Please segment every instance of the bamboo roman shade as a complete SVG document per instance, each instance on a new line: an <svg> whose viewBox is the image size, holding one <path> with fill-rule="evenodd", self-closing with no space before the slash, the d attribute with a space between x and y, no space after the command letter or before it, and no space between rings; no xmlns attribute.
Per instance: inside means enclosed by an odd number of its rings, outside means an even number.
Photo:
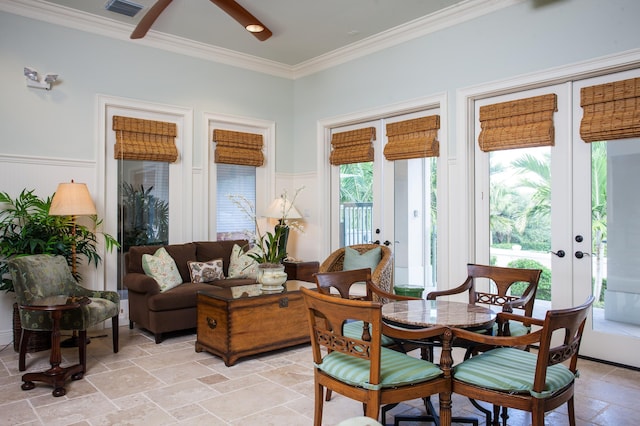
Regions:
<svg viewBox="0 0 640 426"><path fill-rule="evenodd" d="M440 119L439 114L425 117L387 124L386 128L388 141L384 149L384 154L387 160L392 161L406 159L430 157L435 157L439 156L439 143L437 139L437 133L440 126Z"/></svg>
<svg viewBox="0 0 640 426"><path fill-rule="evenodd" d="M557 108L557 99L556 94L549 94L489 105L480 107L479 117L482 129L478 138L478 142L481 150L486 152L500 150L554 145L554 132L553 115Z"/></svg>
<svg viewBox="0 0 640 426"><path fill-rule="evenodd" d="M215 163L253 166L258 167L264 165L264 156L262 151L263 143L263 136L260 134L254 134L228 130L214 129L213 134L213 140L216 144L215 153Z"/></svg>
<svg viewBox="0 0 640 426"><path fill-rule="evenodd" d="M116 133L116 142L114 150L114 159L171 162L175 162L178 158L178 151L175 145L175 138L177 135L177 125L173 123L118 116L113 116L113 129Z"/></svg>
<svg viewBox="0 0 640 426"><path fill-rule="evenodd" d="M374 160L374 151L372 141L376 139L375 127L369 127L360 129L338 133L334 133L331 140L332 150L330 156L330 164L337 165L364 162L370 162Z"/></svg>
<svg viewBox="0 0 640 426"><path fill-rule="evenodd" d="M583 140L587 142L592 142L627 138L640 137L640 78L635 78L581 88L581 106L583 110L583 116L580 127L580 133Z"/></svg>

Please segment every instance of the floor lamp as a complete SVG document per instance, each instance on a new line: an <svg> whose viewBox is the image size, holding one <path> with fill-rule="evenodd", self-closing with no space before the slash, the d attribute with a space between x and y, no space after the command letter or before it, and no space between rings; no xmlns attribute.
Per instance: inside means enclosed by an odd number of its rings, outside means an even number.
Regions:
<svg viewBox="0 0 640 426"><path fill-rule="evenodd" d="M77 216L97 215L97 213L95 205L85 183L75 183L73 180L69 183L60 183L53 197L49 211L49 215L54 216L70 216L72 223L72 235L73 239L72 250L72 273L75 279L77 274L76 257L76 243L75 239L76 233L76 220ZM73 347L78 345L78 335L74 329L72 338L62 341L61 346L66 347Z"/></svg>

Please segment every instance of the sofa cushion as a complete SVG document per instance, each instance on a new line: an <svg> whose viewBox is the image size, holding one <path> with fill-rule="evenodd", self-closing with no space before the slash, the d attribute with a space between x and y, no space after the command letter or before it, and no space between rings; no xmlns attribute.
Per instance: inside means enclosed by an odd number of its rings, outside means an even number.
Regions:
<svg viewBox="0 0 640 426"><path fill-rule="evenodd" d="M168 253L175 261L182 278L182 282L190 282L190 273L188 265L188 261L196 259L196 245L193 243L187 243L183 244L173 244L164 246ZM209 258L208 260L213 258Z"/></svg>
<svg viewBox="0 0 640 426"><path fill-rule="evenodd" d="M193 261L189 261L188 264L190 272L191 283L207 283L216 280L224 279L223 266L223 262L221 258L217 258L206 262Z"/></svg>
<svg viewBox="0 0 640 426"><path fill-rule="evenodd" d="M230 264L228 276L230 278L250 278L254 279L257 277L258 263L253 258L248 255L251 253L259 253L259 248L255 247L245 253L241 247L236 244L233 248L230 259Z"/></svg>
<svg viewBox="0 0 640 426"><path fill-rule="evenodd" d="M142 254L142 266L145 273L155 279L158 283L160 287L160 291L163 292L177 286L183 282L176 265L172 257L168 253L164 247L160 247L153 255L149 254Z"/></svg>
<svg viewBox="0 0 640 426"><path fill-rule="evenodd" d="M201 290L210 290L211 288L210 284L204 283L183 283L171 289L153 296L148 299L148 309L152 311L177 311L181 309L187 309L196 307L197 301L197 292Z"/></svg>
<svg viewBox="0 0 640 426"><path fill-rule="evenodd" d="M127 260L127 273L137 273L146 274L142 266L142 256L145 254L154 254L159 248L164 247L161 245L155 245L151 246L136 246L130 247L126 255Z"/></svg>
<svg viewBox="0 0 640 426"><path fill-rule="evenodd" d="M245 240L220 240L218 241L203 241L195 242L196 248L196 255L195 260L202 262L214 259L221 258L223 262L223 271L225 276L228 276L228 273L231 253L233 248L236 244L244 248L249 242Z"/></svg>

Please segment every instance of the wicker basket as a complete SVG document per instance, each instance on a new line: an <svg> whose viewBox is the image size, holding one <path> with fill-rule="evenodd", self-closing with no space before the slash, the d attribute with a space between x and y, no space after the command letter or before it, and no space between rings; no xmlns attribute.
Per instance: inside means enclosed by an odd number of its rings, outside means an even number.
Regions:
<svg viewBox="0 0 640 426"><path fill-rule="evenodd" d="M26 352L31 353L51 349L51 331L33 331L27 344ZM14 302L13 307L13 336L14 350L19 353L19 346L22 330L20 317L19 313L18 304Z"/></svg>

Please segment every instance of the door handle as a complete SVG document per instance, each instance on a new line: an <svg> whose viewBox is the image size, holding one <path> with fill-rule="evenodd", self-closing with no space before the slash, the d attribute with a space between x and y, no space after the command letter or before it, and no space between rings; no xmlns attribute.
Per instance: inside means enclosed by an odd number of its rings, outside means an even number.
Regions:
<svg viewBox="0 0 640 426"><path fill-rule="evenodd" d="M386 240L382 243L386 246L390 246L391 244L392 243L388 240Z"/></svg>
<svg viewBox="0 0 640 426"><path fill-rule="evenodd" d="M581 259L585 256L590 256L590 254L589 253L585 253L581 251L576 251L575 253L575 257L579 259Z"/></svg>
<svg viewBox="0 0 640 426"><path fill-rule="evenodd" d="M561 258L565 256L566 254L564 250L558 250L557 252L551 251L549 252Z"/></svg>

